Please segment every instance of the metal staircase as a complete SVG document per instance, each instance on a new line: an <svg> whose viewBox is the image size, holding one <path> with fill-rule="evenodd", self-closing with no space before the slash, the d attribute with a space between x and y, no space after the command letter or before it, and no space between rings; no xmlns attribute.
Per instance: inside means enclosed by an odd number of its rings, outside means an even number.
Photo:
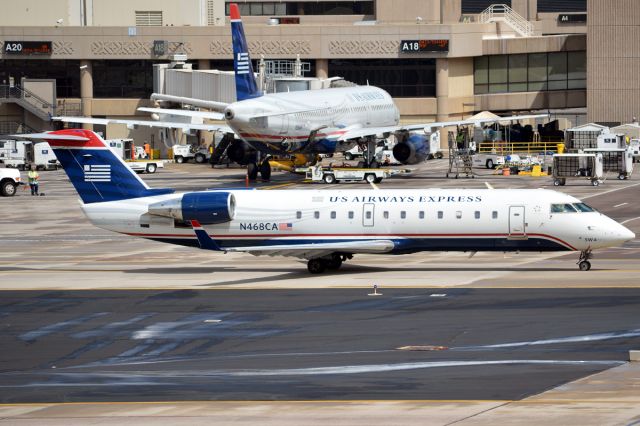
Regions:
<svg viewBox="0 0 640 426"><path fill-rule="evenodd" d="M38 133L39 131L23 123L18 122L14 121L0 121L0 135L6 135L26 133Z"/></svg>
<svg viewBox="0 0 640 426"><path fill-rule="evenodd" d="M534 29L533 24L517 13L512 8L505 4L493 4L483 11L480 15L479 21L482 23L486 23L503 22L510 26L513 30L523 37L529 37L533 35Z"/></svg>
<svg viewBox="0 0 640 426"><path fill-rule="evenodd" d="M29 91L18 86L0 85L0 103L14 102L35 115L39 118L45 121L49 121L52 116L55 116L55 106Z"/></svg>

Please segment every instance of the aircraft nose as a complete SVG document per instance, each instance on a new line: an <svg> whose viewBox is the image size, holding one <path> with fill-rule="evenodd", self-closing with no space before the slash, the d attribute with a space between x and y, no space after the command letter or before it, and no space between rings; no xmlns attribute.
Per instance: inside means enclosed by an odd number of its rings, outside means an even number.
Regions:
<svg viewBox="0 0 640 426"><path fill-rule="evenodd" d="M622 238L625 242L633 240L636 238L636 234L634 232L627 228L621 225L622 229L620 233Z"/></svg>

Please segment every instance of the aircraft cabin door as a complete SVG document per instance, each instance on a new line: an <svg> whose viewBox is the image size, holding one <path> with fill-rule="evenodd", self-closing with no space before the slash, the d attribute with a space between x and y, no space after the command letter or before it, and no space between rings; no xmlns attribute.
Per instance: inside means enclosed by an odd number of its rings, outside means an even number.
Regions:
<svg viewBox="0 0 640 426"><path fill-rule="evenodd" d="M526 234L525 223L525 206L509 206L509 238L527 238Z"/></svg>
<svg viewBox="0 0 640 426"><path fill-rule="evenodd" d="M374 225L374 210L375 204L371 203L366 203L364 204L363 205L363 226L366 227L373 227Z"/></svg>

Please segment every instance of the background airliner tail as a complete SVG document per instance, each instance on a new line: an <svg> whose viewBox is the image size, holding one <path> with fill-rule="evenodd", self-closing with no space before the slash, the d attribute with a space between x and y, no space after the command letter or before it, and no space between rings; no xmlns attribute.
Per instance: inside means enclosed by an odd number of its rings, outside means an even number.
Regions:
<svg viewBox="0 0 640 426"><path fill-rule="evenodd" d="M84 203L90 203L112 201L164 194L174 192L170 189L150 189L127 164L109 148L103 139L92 131L83 129L66 129L58 131L27 135L21 136L30 139L42 139L48 142L76 190Z"/></svg>
<svg viewBox="0 0 640 426"><path fill-rule="evenodd" d="M234 3L230 4L230 17L232 33L232 40L234 59L234 65L237 101L240 101L261 96L262 94L258 89L250 57L242 23L238 5Z"/></svg>

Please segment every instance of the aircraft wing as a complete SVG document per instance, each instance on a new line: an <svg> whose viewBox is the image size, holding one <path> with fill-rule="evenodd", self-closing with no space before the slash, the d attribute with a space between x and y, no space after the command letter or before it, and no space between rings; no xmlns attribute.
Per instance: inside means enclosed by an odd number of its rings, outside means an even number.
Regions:
<svg viewBox="0 0 640 426"><path fill-rule="evenodd" d="M171 109L155 108L141 107L136 110L143 112L153 113L161 115L162 114L177 116L182 116L204 118L214 120L224 120L224 114L216 112L202 111L194 111L179 109Z"/></svg>
<svg viewBox="0 0 640 426"><path fill-rule="evenodd" d="M201 248L218 251L233 252L243 252L252 254L257 256L261 255L276 256L288 256L308 259L322 257L332 253L339 252L364 254L367 253L385 253L394 249L394 242L390 240L380 239L363 240L343 242L309 243L310 244L283 244L256 246L236 247L227 247L221 248L208 234L202 227L198 221L193 220L191 223Z"/></svg>
<svg viewBox="0 0 640 426"><path fill-rule="evenodd" d="M514 121L527 119L548 118L549 114L535 114L531 115L521 115L493 118L471 119L452 121L425 123L401 125L397 126L375 127L363 127L349 130L341 135L338 139L340 141L370 136L374 136L399 131L431 130L445 127L467 125L474 125L479 126L490 123L509 121Z"/></svg>
<svg viewBox="0 0 640 426"><path fill-rule="evenodd" d="M106 119L87 117L68 117L62 116L60 117L52 117L53 120L72 123L108 125L109 124L123 124L129 127L138 126L144 126L158 128L164 128L187 129L211 131L229 133L234 133L230 127L225 125L209 124L200 124L177 122L162 121L140 120L110 119Z"/></svg>

